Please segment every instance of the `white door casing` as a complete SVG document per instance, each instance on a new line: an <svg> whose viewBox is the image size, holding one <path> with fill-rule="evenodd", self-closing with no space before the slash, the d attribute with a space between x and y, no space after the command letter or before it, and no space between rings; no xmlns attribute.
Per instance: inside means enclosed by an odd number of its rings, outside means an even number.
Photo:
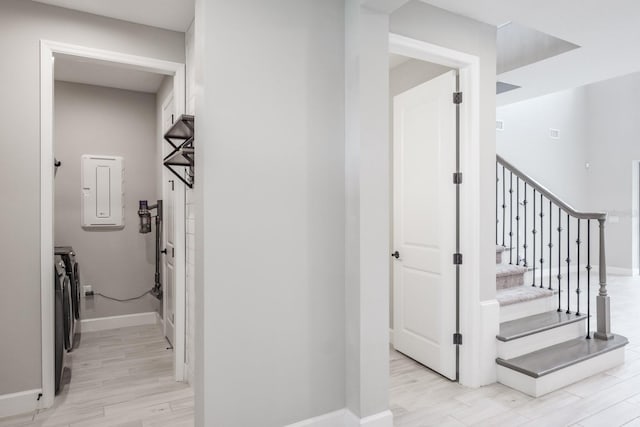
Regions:
<svg viewBox="0 0 640 427"><path fill-rule="evenodd" d="M393 262L394 298L394 345L397 350L451 379L456 379L456 347L453 343L453 335L456 331L456 276L452 258L456 250L456 198L455 187L452 183L452 174L456 169L456 112L452 97L456 89L456 71L451 71L396 96L394 100L394 139L393 143L394 163L394 249L400 256Z"/></svg>
<svg viewBox="0 0 640 427"><path fill-rule="evenodd" d="M53 322L54 312L53 277L51 273L54 264L53 249L53 181L54 143L53 139L54 73L54 54L58 53L80 57L93 61L104 61L117 64L123 67L172 77L175 103L175 112L178 116L185 111L185 65L175 62L47 40L40 40L40 158L41 162L40 193L41 211L40 229L41 309L42 397L39 402L41 409L53 406L55 382L54 378L53 347L54 339ZM177 238L176 243L176 331L184 330L185 318L184 296L185 282L185 250L184 239ZM185 339L184 334L176 336L176 353L175 380L180 381L184 380L184 345ZM181 225L177 216L177 236L184 235L185 231L184 220ZM184 188L178 187L178 202L184 207ZM184 218L184 208L177 213Z"/></svg>
<svg viewBox="0 0 640 427"><path fill-rule="evenodd" d="M175 281L176 277L175 264L175 217L174 213L175 207L175 179L165 167L162 171L163 189L163 225L164 245L165 252L163 260L164 279L163 300L163 326L165 336L173 346L175 342L175 313L176 309L175 300ZM175 116L174 109L173 94L170 94L162 105L162 133L164 134L173 124ZM168 144L162 140L162 148L163 158L170 153Z"/></svg>
<svg viewBox="0 0 640 427"><path fill-rule="evenodd" d="M163 233L166 252L163 263L164 276L163 287L163 325L165 335L174 348L174 364L176 381L185 381L186 309L186 227L185 219L186 197L184 184L167 169L162 167L164 217L163 226ZM180 116L174 100L174 93L168 95L162 105L162 127L163 135ZM167 142L162 140L162 149L163 157L170 153L171 148Z"/></svg>

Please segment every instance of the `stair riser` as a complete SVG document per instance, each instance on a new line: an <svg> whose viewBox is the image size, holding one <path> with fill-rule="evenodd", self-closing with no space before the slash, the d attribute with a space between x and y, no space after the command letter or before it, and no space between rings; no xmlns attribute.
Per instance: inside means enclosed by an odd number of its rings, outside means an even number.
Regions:
<svg viewBox="0 0 640 427"><path fill-rule="evenodd" d="M503 252L496 252L496 264L501 264L502 262L502 256Z"/></svg>
<svg viewBox="0 0 640 427"><path fill-rule="evenodd" d="M505 342L497 339L497 345L498 357L505 359L510 359L566 341L577 338L586 336L586 322L583 321L571 323L545 331L536 333L520 338Z"/></svg>
<svg viewBox="0 0 640 427"><path fill-rule="evenodd" d="M541 298L529 301L502 306L500 308L500 322L505 322L541 313L552 310L557 307L557 296L550 296L545 298Z"/></svg>
<svg viewBox="0 0 640 427"><path fill-rule="evenodd" d="M584 379L613 368L624 363L625 348L622 347L600 355L544 376L538 378L534 378L503 366L497 364L497 372L498 382L533 397L539 397Z"/></svg>
<svg viewBox="0 0 640 427"><path fill-rule="evenodd" d="M496 289L503 289L520 286L524 285L524 276L523 272L518 274L515 274L503 276L496 276Z"/></svg>

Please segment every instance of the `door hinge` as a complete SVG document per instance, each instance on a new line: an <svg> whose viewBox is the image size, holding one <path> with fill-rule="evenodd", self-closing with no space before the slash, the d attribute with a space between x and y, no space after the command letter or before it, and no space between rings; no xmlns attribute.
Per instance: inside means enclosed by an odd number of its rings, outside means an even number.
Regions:
<svg viewBox="0 0 640 427"><path fill-rule="evenodd" d="M462 334L458 333L454 333L453 336L453 344L456 345L462 345Z"/></svg>
<svg viewBox="0 0 640 427"><path fill-rule="evenodd" d="M453 254L453 264L456 265L461 265L463 262L463 258L461 253L457 253Z"/></svg>
<svg viewBox="0 0 640 427"><path fill-rule="evenodd" d="M457 105L462 103L462 97L463 93L461 92L454 92L453 95L453 103Z"/></svg>
<svg viewBox="0 0 640 427"><path fill-rule="evenodd" d="M453 175L453 183L456 184L462 184L463 180L463 177L462 172L454 172Z"/></svg>

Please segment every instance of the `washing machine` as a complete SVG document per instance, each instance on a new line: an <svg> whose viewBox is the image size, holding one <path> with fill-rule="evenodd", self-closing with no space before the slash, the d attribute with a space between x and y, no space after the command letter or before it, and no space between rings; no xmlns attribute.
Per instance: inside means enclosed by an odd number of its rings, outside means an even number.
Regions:
<svg viewBox="0 0 640 427"><path fill-rule="evenodd" d="M73 349L74 342L76 331L76 321L79 321L80 315L81 290L79 265L76 259L76 255L72 247L68 246L57 246L55 249L55 254L61 258L65 265L65 270L70 282L70 288L69 290L71 302L69 308L71 313L70 326L70 335L68 340L69 350Z"/></svg>
<svg viewBox="0 0 640 427"><path fill-rule="evenodd" d="M66 271L65 265L61 257L56 256L54 266L54 325L55 337L54 341L55 375L55 391L57 394L60 389L64 368L66 365L66 360L67 346L69 338L70 318L69 314L72 314L70 310L65 313L65 306L68 306L70 302L70 283ZM67 301L65 304L65 297Z"/></svg>

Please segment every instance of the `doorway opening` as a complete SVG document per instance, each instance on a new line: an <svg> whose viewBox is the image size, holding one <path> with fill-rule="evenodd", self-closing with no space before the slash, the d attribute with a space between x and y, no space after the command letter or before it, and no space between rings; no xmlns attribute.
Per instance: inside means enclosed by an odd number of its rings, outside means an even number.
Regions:
<svg viewBox="0 0 640 427"><path fill-rule="evenodd" d="M393 150L393 205L391 246L393 253L390 282L391 341L394 347L450 380L456 380L463 385L474 387L486 382L485 377L492 367L477 357L484 342L483 322L492 321L486 313L481 313L479 274L479 220L477 210L479 203L479 135L479 62L477 57L395 34L390 34L390 115L393 119L390 141L390 154ZM428 145L414 142L430 138L447 149L447 153L428 153ZM415 145L413 153L402 153L409 160L403 164L398 156L403 138ZM415 173L426 176L408 180L403 168L411 169L412 161ZM438 301L431 311L426 310L420 299ZM430 118L421 121L411 119L411 114ZM391 361L404 356L392 350ZM461 92L462 102L458 104L454 92ZM424 182L438 182L433 186L417 185ZM439 161L442 155L446 156L446 166ZM419 258L424 265L413 265ZM442 209L438 202L443 202L447 207ZM427 203L429 197L437 202ZM428 252L434 258L429 262ZM420 238L409 237L410 233Z"/></svg>
<svg viewBox="0 0 640 427"><path fill-rule="evenodd" d="M453 96L458 93L458 70L428 62L391 54L389 64L400 63L390 69L390 89L393 186L392 243L393 252L390 302L394 349L452 380L458 381L458 348L454 338L459 336L458 272L460 265L452 263L452 255L459 253L458 197L459 185L452 182L451 175L459 172L458 149L458 124L459 106Z"/></svg>
<svg viewBox="0 0 640 427"><path fill-rule="evenodd" d="M60 361L82 344L82 333L161 322L163 332L169 343L162 348L172 352L172 374L176 381L185 381L185 190L181 181L171 179L161 162L167 150L161 136L185 110L185 77L184 64L47 41L41 41L41 262L43 407L50 407L60 383L60 362L56 357L56 277L51 274L60 259L54 256L54 247L75 257L76 265L82 265L82 277L74 291L77 311L70 321L76 328L64 326L70 333Z"/></svg>

